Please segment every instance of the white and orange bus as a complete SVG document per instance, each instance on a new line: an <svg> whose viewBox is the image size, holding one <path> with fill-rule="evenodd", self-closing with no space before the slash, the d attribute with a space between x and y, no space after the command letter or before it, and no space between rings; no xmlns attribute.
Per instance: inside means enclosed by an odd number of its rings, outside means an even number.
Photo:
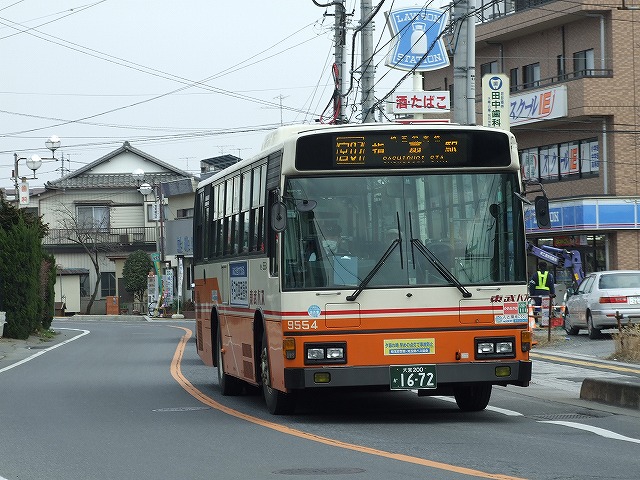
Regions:
<svg viewBox="0 0 640 480"><path fill-rule="evenodd" d="M311 125L281 127L266 138L262 154L234 165L200 182L197 192L194 225L194 271L197 319L197 351L206 365L217 366L219 385L223 395L240 394L246 386L261 387L270 413L292 413L301 390L363 388L417 391L418 395L453 395L460 409L474 412L486 408L494 385L529 385L531 333L528 329L526 255L521 184L516 141L511 133L493 129L442 124L414 125L387 123L337 126Z"/></svg>

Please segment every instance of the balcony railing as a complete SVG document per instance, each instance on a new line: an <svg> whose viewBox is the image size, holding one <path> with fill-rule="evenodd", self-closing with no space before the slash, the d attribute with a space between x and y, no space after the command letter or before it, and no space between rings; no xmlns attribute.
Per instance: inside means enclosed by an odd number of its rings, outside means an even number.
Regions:
<svg viewBox="0 0 640 480"><path fill-rule="evenodd" d="M581 70L538 80L531 82L511 85L510 90L512 92L519 92L537 88L570 81L592 78L609 78L613 77L613 71L610 69L588 69L586 70Z"/></svg>
<svg viewBox="0 0 640 480"><path fill-rule="evenodd" d="M43 240L43 245L49 246L64 245L77 245L72 239L78 238L78 234L82 235L88 243L96 243L114 245L132 245L155 244L157 240L157 229L154 227L127 227L125 228L113 228L92 230L60 229L50 229L48 233Z"/></svg>

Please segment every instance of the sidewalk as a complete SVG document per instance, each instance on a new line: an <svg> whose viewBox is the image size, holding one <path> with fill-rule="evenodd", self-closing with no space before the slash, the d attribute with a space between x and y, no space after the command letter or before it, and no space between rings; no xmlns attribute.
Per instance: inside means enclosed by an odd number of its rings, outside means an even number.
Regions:
<svg viewBox="0 0 640 480"><path fill-rule="evenodd" d="M39 351L55 345L75 336L78 333L64 330L56 330L57 335L51 338L43 338L33 335L26 340L12 339L4 337L0 338L0 370L7 367L28 357Z"/></svg>
<svg viewBox="0 0 640 480"><path fill-rule="evenodd" d="M618 379L586 378L582 381L580 392L581 399L615 406L640 410L640 364L628 363L623 362L614 357L615 351L615 342L608 340L593 340L585 341L575 336L570 336L561 328L552 328L550 337L546 327L534 329L534 337L539 343L531 349L534 354L538 352L542 354L555 355L570 359L609 365L615 370L622 370L629 373L629 377L623 380Z"/></svg>

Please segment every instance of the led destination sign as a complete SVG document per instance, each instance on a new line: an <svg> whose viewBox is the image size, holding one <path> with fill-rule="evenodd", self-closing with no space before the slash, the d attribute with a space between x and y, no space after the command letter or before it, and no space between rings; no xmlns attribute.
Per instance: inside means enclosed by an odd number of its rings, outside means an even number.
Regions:
<svg viewBox="0 0 640 480"><path fill-rule="evenodd" d="M458 165L466 163L466 138L455 135L431 134L418 134L406 135L392 133L383 135L351 136L337 136L335 142L335 166L351 167L356 166L383 166L396 167L417 166L415 167Z"/></svg>
<svg viewBox="0 0 640 480"><path fill-rule="evenodd" d="M502 132L483 130L441 130L425 128L408 130L381 130L333 132L323 132L301 137L296 142L296 169L305 171L324 170L436 168L485 167L508 167L511 163L509 137Z"/></svg>

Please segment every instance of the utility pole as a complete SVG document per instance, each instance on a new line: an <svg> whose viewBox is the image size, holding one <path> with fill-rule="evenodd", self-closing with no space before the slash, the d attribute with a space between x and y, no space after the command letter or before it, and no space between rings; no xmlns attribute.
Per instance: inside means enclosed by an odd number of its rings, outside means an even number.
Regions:
<svg viewBox="0 0 640 480"><path fill-rule="evenodd" d="M464 125L476 125L475 110L475 0L462 0L455 5L453 11L453 21L460 21L458 40L454 47L454 122Z"/></svg>
<svg viewBox="0 0 640 480"><path fill-rule="evenodd" d="M375 97L374 96L374 80L375 68L372 61L373 53L373 22L370 18L372 11L372 0L361 0L361 55L362 61L361 68L362 72L361 81L362 91L361 95L362 123L370 123L375 121L375 117L373 109ZM363 22L367 22L366 26Z"/></svg>
<svg viewBox="0 0 640 480"><path fill-rule="evenodd" d="M283 102L282 104L283 99L288 97L289 96L284 96L281 94L273 98L275 99L279 99L280 119L280 124L282 127L283 123Z"/></svg>
<svg viewBox="0 0 640 480"><path fill-rule="evenodd" d="M344 108L343 95L345 91L346 67L345 49L346 47L346 12L344 4L344 0L334 0L335 10L334 21L335 29L334 33L335 43L335 62L337 69L337 78L335 79L337 91L334 97L334 112L337 123L344 123Z"/></svg>

